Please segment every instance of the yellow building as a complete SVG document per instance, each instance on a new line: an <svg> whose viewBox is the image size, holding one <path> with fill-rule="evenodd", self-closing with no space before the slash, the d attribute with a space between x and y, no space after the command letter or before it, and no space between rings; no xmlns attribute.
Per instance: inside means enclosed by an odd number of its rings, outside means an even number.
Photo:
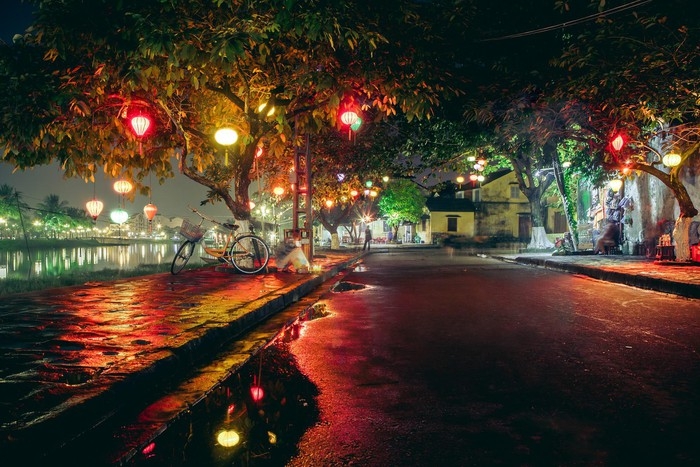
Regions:
<svg viewBox="0 0 700 467"><path fill-rule="evenodd" d="M468 240L480 241L490 239L499 239L525 242L530 239L532 229L529 202L520 189L513 170L503 170L490 175L486 180L473 186L468 182L464 190L457 192L455 198L437 197L429 198L426 203L429 212L428 219L419 228L428 243L437 243L443 238L450 236L464 237ZM547 220L546 231L554 237L563 234L567 229L565 216L559 210L549 209Z"/></svg>

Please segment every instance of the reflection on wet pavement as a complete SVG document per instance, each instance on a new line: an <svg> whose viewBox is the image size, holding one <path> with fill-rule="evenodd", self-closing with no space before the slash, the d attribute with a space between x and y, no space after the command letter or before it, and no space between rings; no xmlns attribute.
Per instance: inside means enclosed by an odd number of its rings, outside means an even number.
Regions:
<svg viewBox="0 0 700 467"><path fill-rule="evenodd" d="M124 379L138 367L145 367L160 359L167 358L197 335L201 336L210 328L223 325L245 310L252 297L256 299L284 286L288 278L270 274L246 277L218 273L212 269L176 276L161 274L110 283L108 287L69 287L47 292L6 296L0 304L0 421L2 431L27 427L52 417L55 410L65 410L104 390L105 386ZM92 382L100 374L109 375L108 381Z"/></svg>
<svg viewBox="0 0 700 467"><path fill-rule="evenodd" d="M288 343L300 337L304 322L328 315L328 311L322 302L308 307L296 320L290 321L271 343L266 346L238 370L213 388L198 402L182 414L182 402L178 397L171 395L146 408L138 416L139 423L146 425L163 423L180 414L163 433L152 439L131 440L134 447L133 455L119 459L123 464L136 466L207 465L223 465L274 466L283 465L296 453L296 446L303 433L318 420L317 389L299 369L294 357L289 350ZM135 430L125 432L125 438Z"/></svg>

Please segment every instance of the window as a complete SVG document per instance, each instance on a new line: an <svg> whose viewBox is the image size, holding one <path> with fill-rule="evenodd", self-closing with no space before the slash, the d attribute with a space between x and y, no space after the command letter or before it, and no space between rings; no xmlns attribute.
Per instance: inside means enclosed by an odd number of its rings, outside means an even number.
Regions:
<svg viewBox="0 0 700 467"><path fill-rule="evenodd" d="M476 203L480 202L480 189L474 189L472 193L472 201Z"/></svg>
<svg viewBox="0 0 700 467"><path fill-rule="evenodd" d="M520 193L521 193L520 189L518 185L510 185L510 198L515 199L521 198L520 197Z"/></svg>
<svg viewBox="0 0 700 467"><path fill-rule="evenodd" d="M447 231L450 232L457 232L457 222L458 218L456 217L447 217Z"/></svg>

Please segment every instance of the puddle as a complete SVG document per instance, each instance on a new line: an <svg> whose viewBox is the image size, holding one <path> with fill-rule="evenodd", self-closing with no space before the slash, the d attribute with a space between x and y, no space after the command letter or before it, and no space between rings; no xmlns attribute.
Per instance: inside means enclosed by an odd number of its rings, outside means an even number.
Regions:
<svg viewBox="0 0 700 467"><path fill-rule="evenodd" d="M363 284L360 284L347 281L339 281L331 288L331 292L338 293L356 290L361 290L366 288L367 286Z"/></svg>
<svg viewBox="0 0 700 467"><path fill-rule="evenodd" d="M138 466L202 465L225 466L239 465L262 466L284 465L293 456L296 446L304 432L318 420L319 414L316 398L318 394L317 388L298 368L294 357L282 339L267 347L193 406L166 429L163 433L141 445L123 465Z"/></svg>

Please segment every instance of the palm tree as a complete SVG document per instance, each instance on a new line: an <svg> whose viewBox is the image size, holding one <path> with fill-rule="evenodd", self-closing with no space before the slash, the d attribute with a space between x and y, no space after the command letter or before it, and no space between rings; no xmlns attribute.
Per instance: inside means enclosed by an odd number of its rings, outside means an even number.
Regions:
<svg viewBox="0 0 700 467"><path fill-rule="evenodd" d="M46 230L51 232L51 238L57 238L57 233L68 220L66 210L68 206L68 202L64 200L61 200L59 196L55 194L48 194L38 206L39 215Z"/></svg>
<svg viewBox="0 0 700 467"><path fill-rule="evenodd" d="M7 184L2 184L0 187L0 219L2 219L2 223L10 237L14 237L17 233L17 226L21 216L21 211L29 208L22 200L22 194L13 187Z"/></svg>

